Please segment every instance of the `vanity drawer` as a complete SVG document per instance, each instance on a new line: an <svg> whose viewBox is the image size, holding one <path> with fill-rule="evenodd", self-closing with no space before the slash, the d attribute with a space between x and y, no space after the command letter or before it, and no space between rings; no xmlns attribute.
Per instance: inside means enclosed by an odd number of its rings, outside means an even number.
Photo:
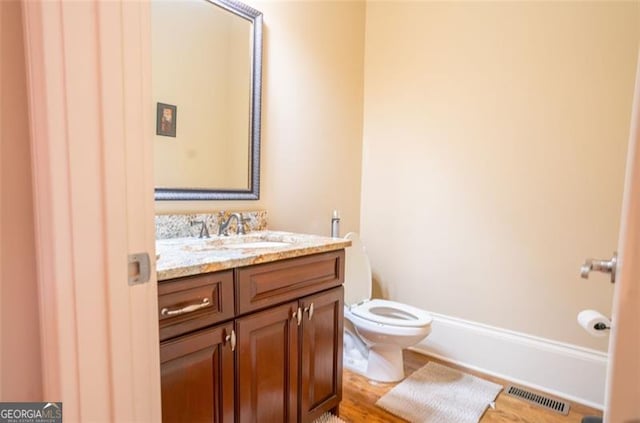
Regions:
<svg viewBox="0 0 640 423"><path fill-rule="evenodd" d="M158 288L158 311L160 334L160 340L164 340L202 328L234 317L233 270L226 271L181 278L159 283Z"/></svg>
<svg viewBox="0 0 640 423"><path fill-rule="evenodd" d="M251 266L237 269L236 288L236 297L238 304L238 314L243 314L294 299L340 285L344 282L344 250L338 250L314 255Z"/></svg>

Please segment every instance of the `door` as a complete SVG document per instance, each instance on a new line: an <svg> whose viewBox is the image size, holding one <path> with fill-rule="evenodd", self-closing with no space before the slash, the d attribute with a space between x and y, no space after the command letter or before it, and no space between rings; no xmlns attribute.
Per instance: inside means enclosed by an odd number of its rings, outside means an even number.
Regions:
<svg viewBox="0 0 640 423"><path fill-rule="evenodd" d="M619 244L619 257L616 282L614 290L614 299L612 319L612 328L609 346L609 358L605 404L605 423L640 422L640 337L640 125L640 60L637 68L635 89L625 183Z"/></svg>
<svg viewBox="0 0 640 423"><path fill-rule="evenodd" d="M129 268L128 254L145 253L153 259L155 235L154 225L152 129L150 78L149 6L147 2L78 2L35 0L22 2L25 39L34 207L38 294L40 317L44 399L64 402L64 421L160 422L160 373L157 307L157 286L153 269L155 260L150 260L150 279L129 285L129 275L137 272L134 264Z"/></svg>
<svg viewBox="0 0 640 423"><path fill-rule="evenodd" d="M160 343L162 398L162 421L167 422L203 422L232 423L234 419L234 356L235 342L231 340L233 325L229 323Z"/></svg>
<svg viewBox="0 0 640 423"><path fill-rule="evenodd" d="M237 347L243 354L238 354L237 363L237 393L238 421L243 423L258 422L295 422L297 418L298 378L298 315L298 302L291 302L286 304L268 309L236 320Z"/></svg>
<svg viewBox="0 0 640 423"><path fill-rule="evenodd" d="M325 292L300 299L301 306L304 311L302 325L301 378L301 422L312 422L323 413L338 406L342 396L343 314L343 303L344 291L342 286Z"/></svg>

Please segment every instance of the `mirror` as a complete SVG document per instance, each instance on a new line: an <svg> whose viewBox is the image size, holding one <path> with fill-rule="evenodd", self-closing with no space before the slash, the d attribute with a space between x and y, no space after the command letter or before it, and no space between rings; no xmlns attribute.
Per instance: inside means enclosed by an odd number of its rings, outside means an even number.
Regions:
<svg viewBox="0 0 640 423"><path fill-rule="evenodd" d="M155 200L242 200L259 198L260 124L262 23L261 13L241 3L231 0L155 0L151 3L152 47L152 92L155 121L154 151Z"/></svg>

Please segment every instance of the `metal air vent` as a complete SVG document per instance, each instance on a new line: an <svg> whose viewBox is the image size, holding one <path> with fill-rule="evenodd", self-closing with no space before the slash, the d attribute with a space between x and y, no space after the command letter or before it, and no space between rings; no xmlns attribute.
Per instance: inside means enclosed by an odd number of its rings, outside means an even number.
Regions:
<svg viewBox="0 0 640 423"><path fill-rule="evenodd" d="M552 398L534 393L523 388L510 385L505 391L506 394L523 400L527 402L564 415L568 414L570 407L568 403Z"/></svg>

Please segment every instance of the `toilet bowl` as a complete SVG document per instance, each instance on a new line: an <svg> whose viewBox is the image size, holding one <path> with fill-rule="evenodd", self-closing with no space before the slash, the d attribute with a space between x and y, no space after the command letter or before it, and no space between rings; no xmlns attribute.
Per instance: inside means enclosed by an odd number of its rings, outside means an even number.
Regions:
<svg viewBox="0 0 640 423"><path fill-rule="evenodd" d="M382 382L395 382L404 379L402 349L412 346L426 338L431 331L432 316L424 310L398 302L371 298L372 277L370 263L358 235L350 232L344 237L352 241L352 245L346 249L345 272L345 308L344 312L345 322L345 367L362 373L370 379Z"/></svg>

